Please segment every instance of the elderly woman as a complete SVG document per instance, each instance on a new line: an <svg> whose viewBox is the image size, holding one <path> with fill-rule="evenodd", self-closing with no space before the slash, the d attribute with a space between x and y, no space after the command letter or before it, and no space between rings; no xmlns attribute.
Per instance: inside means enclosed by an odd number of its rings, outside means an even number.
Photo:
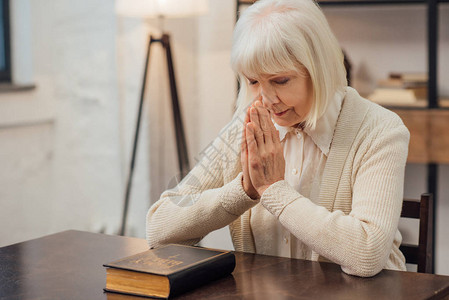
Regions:
<svg viewBox="0 0 449 300"><path fill-rule="evenodd" d="M231 56L232 67L239 77L241 85L238 102L239 108L233 120L203 154L203 158L177 187L162 194L161 199L150 208L147 218L147 238L151 248L167 243L195 244L211 231L229 225L232 240L236 250L264 254L333 262L339 264L345 273L361 276L373 276L383 269L405 270L404 258L399 249L401 237L397 227L402 204L404 173L410 134L397 115L363 98L353 89L347 86L342 52L323 14L312 0L260 0L244 11L235 28Z"/></svg>

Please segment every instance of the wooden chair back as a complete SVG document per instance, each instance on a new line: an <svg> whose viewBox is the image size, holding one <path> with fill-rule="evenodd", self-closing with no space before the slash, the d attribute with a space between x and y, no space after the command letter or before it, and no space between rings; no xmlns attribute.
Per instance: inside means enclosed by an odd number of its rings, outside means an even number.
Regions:
<svg viewBox="0 0 449 300"><path fill-rule="evenodd" d="M406 259L406 263L417 264L417 271L421 273L433 273L433 234L434 236L433 227L433 194L422 194L420 200L404 199L401 215L402 218L408 218L419 219L419 241L418 245L403 244L399 247Z"/></svg>

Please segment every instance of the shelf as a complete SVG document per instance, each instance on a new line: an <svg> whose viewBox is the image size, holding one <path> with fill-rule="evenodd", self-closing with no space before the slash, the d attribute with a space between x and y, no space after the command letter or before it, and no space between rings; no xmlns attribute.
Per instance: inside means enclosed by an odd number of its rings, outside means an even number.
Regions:
<svg viewBox="0 0 449 300"><path fill-rule="evenodd" d="M382 103L383 106L394 111L401 117L411 133L408 162L415 163L425 163L430 164L449 163L449 135L446 130L449 128L449 99L445 98L438 99L437 92L436 72L437 70L437 39L436 34L438 27L435 16L438 14L438 3L449 3L449 0L317 0L319 5L323 7L338 6L401 5L423 5L427 6L427 30L430 34L427 40L428 56L428 72L429 76L428 83L428 100L421 100L409 104L405 103ZM237 0L237 15L239 5L250 5L256 1L252 0ZM436 191L433 185L429 183L429 192L436 194ZM437 175L428 174L429 178Z"/></svg>
<svg viewBox="0 0 449 300"><path fill-rule="evenodd" d="M322 0L318 2L320 6L328 6L351 5L384 5L405 4L424 4L428 2L425 0ZM250 5L254 3L254 0L239 0L237 5ZM440 2L449 2L449 0L437 0Z"/></svg>
<svg viewBox="0 0 449 300"><path fill-rule="evenodd" d="M410 132L410 136L409 153L407 162L412 163L438 163L449 164L449 136L447 133L447 128L449 128L449 110L439 109L428 109L424 110L420 109L395 109L394 111L399 115Z"/></svg>
<svg viewBox="0 0 449 300"><path fill-rule="evenodd" d="M319 5L322 6L333 6L356 5L394 5L398 4L402 5L411 4L424 4L428 2L424 0L342 0L321 0L323 1L318 1Z"/></svg>
<svg viewBox="0 0 449 300"><path fill-rule="evenodd" d="M417 102L411 103L403 104L405 103L376 103L392 110L398 109L402 110L419 109L428 109L428 105L427 100L418 100ZM437 110L439 109L444 110L448 110L449 108L449 99L440 99L439 102L439 108L437 108Z"/></svg>
<svg viewBox="0 0 449 300"><path fill-rule="evenodd" d="M0 83L0 93L20 92L34 90L36 87L36 85L32 84L23 85L10 83Z"/></svg>

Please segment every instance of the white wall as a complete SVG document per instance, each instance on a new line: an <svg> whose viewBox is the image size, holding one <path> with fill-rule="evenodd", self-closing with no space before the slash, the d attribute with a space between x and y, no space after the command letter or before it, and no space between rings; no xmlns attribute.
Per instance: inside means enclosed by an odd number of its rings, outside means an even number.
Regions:
<svg viewBox="0 0 449 300"><path fill-rule="evenodd" d="M150 33L160 36L159 22L155 20L146 21L115 16L113 1L105 0L90 1L44 0L38 2L29 0L16 0L12 2L13 28L13 61L20 61L14 65L15 84L36 84L36 89L28 91L0 93L0 157L2 164L0 177L0 246L67 229L76 229L117 233L120 225L124 191L128 170L147 42ZM164 29L170 33L178 86L191 163L195 165L195 158L231 117L235 91L235 81L228 65L230 33L234 24L231 5L227 10L225 37L215 36L214 19L207 16L196 18L169 19L164 22ZM176 182L172 179L178 173L165 56L159 44L152 47L148 82L128 218L127 235L144 237L145 215L151 203L157 200L162 191ZM221 1L211 2L211 10L217 16L226 4ZM211 106L220 111L219 117L210 117ZM214 79L210 74L217 71L214 64L227 75L217 74ZM207 61L198 59L201 45L201 57L208 57ZM203 22L200 30L197 23ZM199 31L204 37L199 39Z"/></svg>
<svg viewBox="0 0 449 300"><path fill-rule="evenodd" d="M39 1L17 0L11 1L13 18L29 24L25 31L13 26L18 22L12 22L12 44L25 46L12 49L13 62L19 61L31 52L32 65L23 70L20 64L13 65L14 72L24 74L21 78L28 78L28 82L19 81L14 83L35 83L36 89L29 91L0 93L0 157L1 161L0 182L0 246L67 229L76 229L97 231L102 228L111 233L119 227L117 220L121 210L122 188L121 159L119 133L119 104L117 94L117 83L115 41L116 37L113 4L108 0L86 1L52 0Z"/></svg>

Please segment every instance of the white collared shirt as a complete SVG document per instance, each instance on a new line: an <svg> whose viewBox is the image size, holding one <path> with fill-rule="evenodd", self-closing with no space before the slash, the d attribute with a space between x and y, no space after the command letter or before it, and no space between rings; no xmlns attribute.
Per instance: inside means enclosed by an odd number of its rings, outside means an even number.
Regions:
<svg viewBox="0 0 449 300"><path fill-rule="evenodd" d="M335 127L341 108L344 94L337 93L333 100L329 103L328 107L322 117L317 122L315 129L284 127L275 124L276 129L279 131L280 139L283 145L285 164L285 173L284 178L295 190L305 197L316 203L318 199L318 188L314 186L320 184L322 176L332 140ZM275 216L271 215L260 203L251 209L251 224L257 252L272 255L297 258L303 258L310 259L311 251L306 247L287 230L282 226Z"/></svg>

